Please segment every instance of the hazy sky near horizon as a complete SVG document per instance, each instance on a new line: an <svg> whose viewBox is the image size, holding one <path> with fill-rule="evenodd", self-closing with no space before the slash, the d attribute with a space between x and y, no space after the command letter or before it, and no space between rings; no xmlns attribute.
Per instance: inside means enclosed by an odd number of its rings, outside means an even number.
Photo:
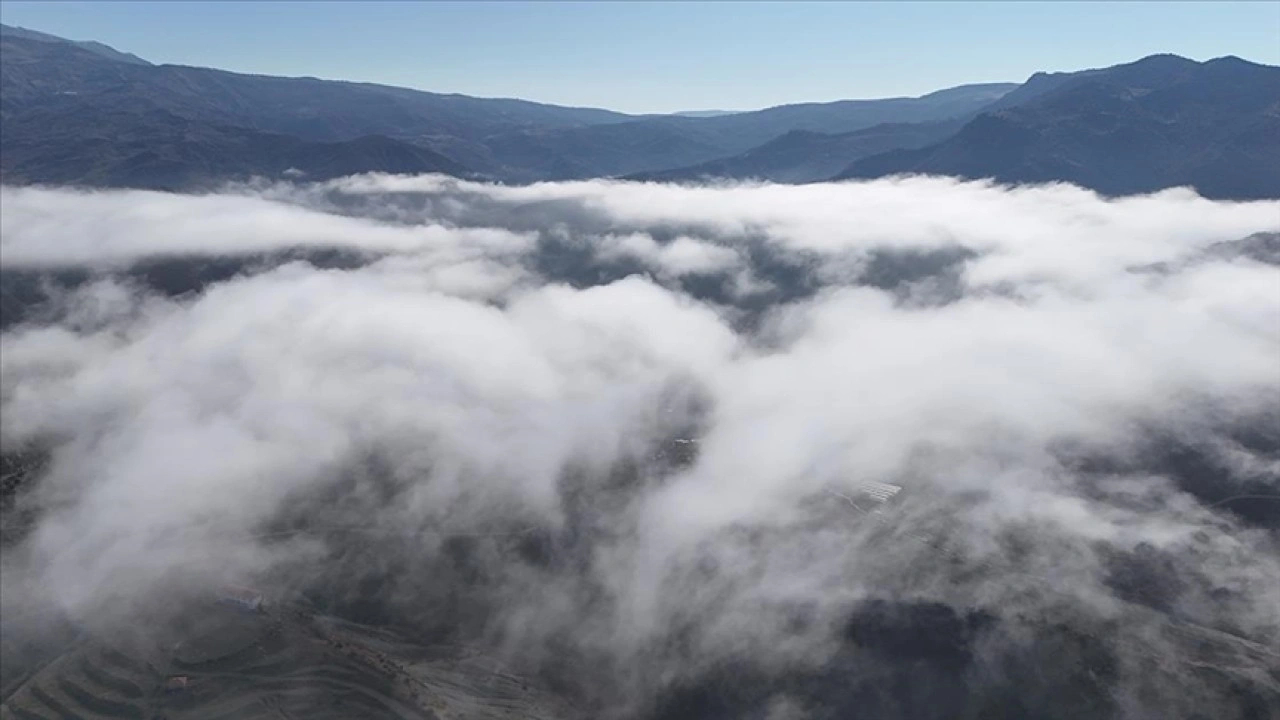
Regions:
<svg viewBox="0 0 1280 720"><path fill-rule="evenodd" d="M208 66L243 72L376 82L433 91L522 98L560 104L598 106L629 112L756 108L794 102L914 95L969 82L1021 81L1037 70L1072 70L1127 62L1149 54L1170 52L1201 60L1227 55L1280 65L1280 3L1272 2L909 2L905 3L639 2L24 2L5 0L0 3L0 21L77 40L97 40L156 62Z"/></svg>

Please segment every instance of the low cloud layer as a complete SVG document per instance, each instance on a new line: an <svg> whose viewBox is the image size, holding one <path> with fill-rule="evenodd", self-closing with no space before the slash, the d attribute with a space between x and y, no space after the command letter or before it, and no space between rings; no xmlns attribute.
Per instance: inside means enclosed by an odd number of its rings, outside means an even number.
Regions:
<svg viewBox="0 0 1280 720"><path fill-rule="evenodd" d="M1274 257L1280 202L1215 203L1183 190L1109 201L1073 186L1007 187L924 178L849 184L683 186L596 181L504 187L433 177L358 176L321 184L248 184L201 196L31 188L0 189L0 269L6 280L0 371L4 453L45 453L49 462L13 505L30 526L5 548L6 604L54 603L75 618L115 618L162 589L237 579L283 592L303 589L386 621L496 646L516 663L553 677L603 717L846 717L856 707L880 717L986 717L1015 706L1036 717L1264 717L1280 688L1280 269ZM881 507L859 491L869 481L903 487ZM1207 672L1199 652L1212 645L1222 667Z"/></svg>

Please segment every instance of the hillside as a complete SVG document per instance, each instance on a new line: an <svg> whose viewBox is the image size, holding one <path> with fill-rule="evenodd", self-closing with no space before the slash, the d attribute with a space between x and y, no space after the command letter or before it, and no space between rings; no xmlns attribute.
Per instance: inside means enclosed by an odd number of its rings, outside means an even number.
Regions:
<svg viewBox="0 0 1280 720"><path fill-rule="evenodd" d="M0 36L22 38L39 41L55 43L69 43L108 59L132 64L145 65L152 64L134 54L121 52L105 44L94 41L73 41L25 28L0 25Z"/></svg>
<svg viewBox="0 0 1280 720"><path fill-rule="evenodd" d="M196 117L208 122L233 124L258 130L294 134L307 140L332 141L372 134L393 136L448 132L467 138L530 126L569 126L622 120L627 116L605 110L554 106L519 100L474 98L461 95L446 95L364 83L240 74L207 68L172 65L151 66L116 61L69 42L52 42L19 36L7 30L0 37L3 47L4 102L18 107L39 102L59 93L73 93L107 105L144 101L181 116Z"/></svg>
<svg viewBox="0 0 1280 720"><path fill-rule="evenodd" d="M965 85L914 98L898 98L784 105L755 111L705 117L667 116L650 117L618 125L522 131L490 139L488 143L504 157L515 158L531 150L559 159L578 174L556 173L555 178L654 173L723 159L730 167L739 162L735 156L774 141L793 142L782 138L790 133L846 135L878 126L943 122L958 117L969 117L1015 86L1006 84ZM923 130L880 129L860 138L844 138L834 141L855 147L865 143L873 153L888 148L913 147L923 143L912 141ZM799 156L783 164L800 168L814 159L808 156ZM530 169L541 166L525 161ZM807 179L830 176L830 172ZM939 136L927 135L927 142ZM822 150L812 154L822 157Z"/></svg>
<svg viewBox="0 0 1280 720"><path fill-rule="evenodd" d="M8 29L0 38L0 118L5 122L3 172L6 178L44 181L125 184L142 187L171 187L174 176L208 180L293 167L314 169L328 175L371 170L398 172L464 172L466 166L430 149L434 141L447 146L473 144L487 134L528 126L558 126L613 120L623 116L603 110L564 108L516 100L489 100L456 95L441 95L373 85L318 80L244 75L202 68L142 65L118 60L74 43L35 39ZM132 166L151 167L157 157L162 167L154 176ZM111 169L122 163L131 166L123 170Z"/></svg>
<svg viewBox="0 0 1280 720"><path fill-rule="evenodd" d="M0 36L0 115L6 127L5 177L54 181L113 182L169 187L168 175L203 176L209 165L202 160L212 149L240 174L263 171L258 164L238 159L233 142L224 139L209 145L208 138L179 140L172 132L159 131L156 147L112 147L106 159L95 156L115 136L145 137L154 130L145 118L152 111L205 129L200 135L260 133L294 138L296 142L272 154L302 153L307 143L318 143L322 154L335 152L329 145L372 136L383 137L382 145L413 155L402 142L431 152L402 163L405 168L431 168L446 172L472 171L492 178L520 181L621 175L687 166L737 154L796 130L840 135L887 123L935 122L978 111L1014 86L999 84L962 86L919 97L785 105L756 111L710 116L664 115L633 116L601 109L564 107L519 100L446 95L366 83L250 75L199 67L156 65L96 43L72 42L41 33L6 26ZM153 180L144 172L103 172L103 167L125 162L141 151L187 164ZM83 167L75 168L66 147L42 126L52 118L65 137L97 137ZM349 166L397 170L348 147Z"/></svg>
<svg viewBox="0 0 1280 720"><path fill-rule="evenodd" d="M277 176L293 168L315 179L369 171L412 173L434 172L515 182L612 177L647 180L759 179L790 183L909 174L937 174L1011 182L1069 181L1109 194L1129 194L1186 184L1213 198L1280 197L1280 69L1228 57L1201 63L1171 55L1157 55L1124 65L1076 72L1034 74L1024 84L969 84L918 97L794 104L731 114L697 113L635 116L606 110L432 93L365 83L241 74L206 68L154 64L96 42L71 42L45 33L4 26L0 38L1 177L7 182L40 182L178 189L253 175Z"/></svg>
<svg viewBox="0 0 1280 720"><path fill-rule="evenodd" d="M1066 181L1113 195L1147 192L1187 184L1208 197L1237 199L1280 197L1280 68L1251 63L1231 56L1200 63L1166 54L1111 68L1054 76L1036 76L947 139L920 149L891 151L855 161L836 178L872 178L902 173L948 175L969 178L989 178L1008 183Z"/></svg>
<svg viewBox="0 0 1280 720"><path fill-rule="evenodd" d="M191 189L226 180L247 179L252 176L281 177L286 173L319 180L366 172L467 174L466 168L434 151L381 136L368 136L339 142L312 142L285 135L191 121L157 108L97 113L69 97L62 107L45 107L5 121L5 131L0 138L0 179L7 183L42 183L177 190Z"/></svg>
<svg viewBox="0 0 1280 720"><path fill-rule="evenodd" d="M845 168L850 160L896 149L912 149L922 147L944 138L962 125L961 120L932 123L883 124L848 133L832 134L801 130L795 130L739 155L718 159L692 166L630 175L628 179L658 181L681 181L717 178L732 179L757 179L785 183L800 183L826 179Z"/></svg>
<svg viewBox="0 0 1280 720"><path fill-rule="evenodd" d="M368 136L340 142L312 142L285 135L191 121L156 108L96 113L68 97L64 107L48 107L5 120L5 131L0 138L0 179L7 183L33 183L185 190L229 180L242 180L253 176L280 177L286 174L320 180L363 172L440 173L466 175L465 167L430 150L380 136Z"/></svg>

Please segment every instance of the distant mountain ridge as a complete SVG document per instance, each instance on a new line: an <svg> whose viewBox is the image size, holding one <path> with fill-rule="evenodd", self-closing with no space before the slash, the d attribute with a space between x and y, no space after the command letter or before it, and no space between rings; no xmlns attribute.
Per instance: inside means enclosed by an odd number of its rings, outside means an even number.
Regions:
<svg viewBox="0 0 1280 720"><path fill-rule="evenodd" d="M792 183L923 173L1016 182L1068 181L1113 195L1188 184L1215 198L1280 197L1280 69L1229 57L1202 63L1171 55L1156 55L1125 65L1065 73L1036 73L1021 85L998 83L958 86L919 97L794 104L743 112L697 111L667 115L630 115L597 108L572 108L519 100L432 93L366 83L239 74L213 69L151 63L100 43L70 41L35 31L0 25L0 177L6 182L48 182L176 189L252 175L273 176L293 168L315 179L363 171L436 172L509 182L606 177L652 180L758 179Z"/></svg>
<svg viewBox="0 0 1280 720"><path fill-rule="evenodd" d="M738 155L717 159L691 166L629 175L627 179L646 181L693 181L717 179L751 179L787 183L801 183L827 179L845 169L851 159L873 155L887 150L919 148L943 139L963 125L963 119L931 123L889 123L847 133L832 134L803 130L794 130Z"/></svg>
<svg viewBox="0 0 1280 720"><path fill-rule="evenodd" d="M168 109L164 105L123 91L136 64L105 58L95 50L22 37L5 36L0 67L0 179L8 183L58 183L177 190L256 175L276 176L292 168L316 180L369 171L468 174L466 167L431 150L375 134L325 142L185 117ZM51 71L35 75L23 72L25 64L40 67L51 53L60 59ZM106 87L100 95L82 89Z"/></svg>
<svg viewBox="0 0 1280 720"><path fill-rule="evenodd" d="M724 115L737 114L744 111L722 110L710 109L712 110L700 110L678 111L670 114L680 117L715 117Z"/></svg>
<svg viewBox="0 0 1280 720"><path fill-rule="evenodd" d="M105 44L94 41L75 41L44 33L24 28L0 24L0 36L7 36L52 43L69 43L109 59L132 64L145 65L151 65L151 63L133 54L119 51Z"/></svg>
<svg viewBox="0 0 1280 720"><path fill-rule="evenodd" d="M1157 55L1117 67L1055 75L1037 75L944 140L918 149L897 149L853 161L836 179L871 178L910 173L993 179L1010 183L1067 181L1113 195L1140 193L1181 185L1192 186L1208 197L1239 199L1280 197L1280 68L1227 57L1198 62L1171 55Z"/></svg>
<svg viewBox="0 0 1280 720"><path fill-rule="evenodd" d="M1140 193L1186 184L1211 197L1243 199L1280 196L1280 69L1229 57L1202 63L1173 55L1157 55L1119 66L1065 73L1035 73L1028 81L969 115L938 123L889 124L844 134L793 132L740 154L699 164L628 176L636 180L699 181L722 178L798 182L873 178L896 174L931 174L993 179L1011 183L1068 181L1109 194Z"/></svg>
<svg viewBox="0 0 1280 720"><path fill-rule="evenodd" d="M219 181L263 177L289 177L323 180L365 172L470 174L464 166L428 149L376 135L335 142L315 142L284 135L190 121L157 108L143 112L99 114L97 119L103 129L87 128L73 117L52 111L5 122L5 133L26 137L26 142L0 140L4 156L0 177L6 183L48 183L116 187L138 187L173 191L197 189Z"/></svg>
<svg viewBox="0 0 1280 720"><path fill-rule="evenodd" d="M790 105L707 117L630 115L594 108L570 108L524 101L438 94L372 84L240 74L205 68L151 64L97 44L75 43L32 31L4 28L0 58L0 112L11 131L4 140L6 148L22 159L21 172L7 159L1 168L7 177L41 181L41 156L58 167L46 180L75 176L61 147L33 118L60 112L59 125L68 131L76 120L84 124L84 134L110 145L112 135L127 134L130 115L153 109L201 126L293 137L307 143L342 143L373 135L427 150L478 176L510 181L614 176L693 164L739 153L795 130L836 133L851 132L882 123L930 122L977 109L1014 86L987 85L953 89L921 97ZM103 158L88 157L83 170L86 179L123 176L111 170L103 174ZM165 133L163 154L205 154L200 148L175 149L180 137ZM113 144L109 157L125 158L129 150ZM104 117L125 125L118 130L101 125ZM130 171L131 182L145 182L146 178Z"/></svg>
<svg viewBox="0 0 1280 720"><path fill-rule="evenodd" d="M522 130L488 139L487 144L503 157L513 158L524 167L550 168L547 179L567 179L600 176L631 176L731 157L795 131L836 134L850 133L885 124L932 123L971 115L1013 87L1003 83L955 87L920 97L841 101L778 106L761 110L708 117L647 116L614 123L572 128L538 128Z"/></svg>

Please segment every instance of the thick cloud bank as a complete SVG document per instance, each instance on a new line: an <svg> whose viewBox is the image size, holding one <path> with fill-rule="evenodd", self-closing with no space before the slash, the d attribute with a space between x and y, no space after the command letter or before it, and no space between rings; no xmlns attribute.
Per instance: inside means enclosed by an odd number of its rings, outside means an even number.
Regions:
<svg viewBox="0 0 1280 720"><path fill-rule="evenodd" d="M432 636L489 644L574 695L597 717L912 718L990 717L1264 718L1280 710L1280 202L1216 203L1182 190L1110 201L1069 185L1018 188L921 178L855 184L686 186L595 182L500 187L437 177L359 176L323 184L238 186L203 196L29 188L0 189L0 264L4 279L0 396L5 457L42 457L41 471L7 500L4 599L9 608L52 604L84 623L119 621L154 594L231 580L307 595L331 611ZM904 488L882 506L859 490L870 481Z"/></svg>

